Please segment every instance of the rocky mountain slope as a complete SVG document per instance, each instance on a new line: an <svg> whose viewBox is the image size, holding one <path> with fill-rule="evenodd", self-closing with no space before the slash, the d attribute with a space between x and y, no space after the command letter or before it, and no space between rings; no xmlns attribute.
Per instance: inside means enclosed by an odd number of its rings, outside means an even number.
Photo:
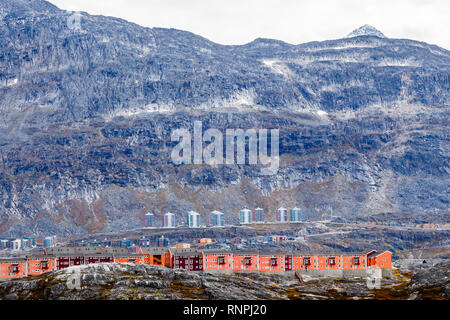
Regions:
<svg viewBox="0 0 450 320"><path fill-rule="evenodd" d="M258 39L241 47L220 45L188 32L172 29L146 28L115 18L62 11L44 0L5 0L0 3L0 173L0 235L8 236L56 234L65 235L127 229L142 226L145 212L154 212L158 218L166 211L175 212L179 220L187 210L198 210L206 223L210 211L216 209L226 213L226 222L237 222L237 211L244 206L265 208L269 220L278 206L299 206L307 217L319 218L324 212L337 216L354 217L385 213L432 216L448 214L449 194L449 149L448 136L450 53L442 48L413 40L384 38L367 26L341 39L295 45L268 39ZM261 176L259 167L246 165L209 166L205 165L175 166L169 157L172 149L171 133L178 128L192 129L194 120L202 120L204 129L216 128L223 132L229 128L280 129L280 168L277 175Z"/></svg>
<svg viewBox="0 0 450 320"><path fill-rule="evenodd" d="M450 291L448 262L441 262L433 265L412 267L396 270L394 278L381 280L379 288L371 289L367 284L367 280L358 278L350 279L333 279L304 277L304 283L300 283L294 276L283 274L254 274L250 273L223 275L202 272L198 273L152 266L131 264L100 264L72 267L40 276L19 280L0 282L0 300L6 299L82 300L93 299L97 300L166 299L250 300L271 299L293 299L310 300L345 299L448 299Z"/></svg>

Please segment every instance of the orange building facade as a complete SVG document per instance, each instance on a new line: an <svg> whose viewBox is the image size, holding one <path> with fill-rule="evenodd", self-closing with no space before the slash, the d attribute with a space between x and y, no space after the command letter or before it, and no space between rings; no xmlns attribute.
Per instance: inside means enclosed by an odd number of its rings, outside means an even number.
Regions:
<svg viewBox="0 0 450 320"><path fill-rule="evenodd" d="M40 275L44 273L52 271L57 270L57 262L55 258L51 258L43 256L42 257L36 256L38 257L29 257L27 260L27 275Z"/></svg>
<svg viewBox="0 0 450 320"><path fill-rule="evenodd" d="M168 249L160 248L143 248L139 251L141 255L142 253L143 259L143 263L149 265L155 265L159 266L172 267L172 260L170 251Z"/></svg>
<svg viewBox="0 0 450 320"><path fill-rule="evenodd" d="M215 251L202 251L203 259L203 270L208 271L216 271L233 270L234 262L233 254L231 252Z"/></svg>
<svg viewBox="0 0 450 320"><path fill-rule="evenodd" d="M259 261L260 255L254 252L249 252L247 253L233 253L233 271L259 271Z"/></svg>
<svg viewBox="0 0 450 320"><path fill-rule="evenodd" d="M144 257L142 254L127 254L129 255L124 255L114 256L113 258L113 262L116 263L137 263L139 264L144 263L145 258Z"/></svg>
<svg viewBox="0 0 450 320"><path fill-rule="evenodd" d="M18 259L12 258L10 259L0 259L0 277L3 279L11 279L24 277L28 275L27 270L27 260L23 259Z"/></svg>
<svg viewBox="0 0 450 320"><path fill-rule="evenodd" d="M260 254L259 257L259 271L266 272L273 272L286 271L285 268L285 256L284 254L276 253L267 253L265 254Z"/></svg>
<svg viewBox="0 0 450 320"><path fill-rule="evenodd" d="M376 252L372 251L367 256L368 266L382 269L386 269L392 268L392 253L388 251L385 251L381 253L377 254Z"/></svg>

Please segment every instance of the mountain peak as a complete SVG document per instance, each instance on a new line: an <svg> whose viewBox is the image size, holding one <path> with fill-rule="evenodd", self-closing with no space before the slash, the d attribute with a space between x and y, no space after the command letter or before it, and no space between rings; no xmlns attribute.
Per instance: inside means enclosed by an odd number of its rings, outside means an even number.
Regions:
<svg viewBox="0 0 450 320"><path fill-rule="evenodd" d="M382 38L386 38L386 36L381 32L377 29L370 25L366 24L354 30L347 36L348 38L352 37L363 36L376 36Z"/></svg>

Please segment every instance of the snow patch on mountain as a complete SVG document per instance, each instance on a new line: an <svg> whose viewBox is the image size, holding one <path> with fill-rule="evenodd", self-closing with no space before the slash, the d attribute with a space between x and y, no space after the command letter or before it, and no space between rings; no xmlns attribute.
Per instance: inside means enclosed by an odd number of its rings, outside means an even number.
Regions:
<svg viewBox="0 0 450 320"><path fill-rule="evenodd" d="M387 115L391 117L399 117L406 118L420 115L421 114L426 114L440 112L445 112L437 108L430 109L429 107L420 104L400 103L397 105L387 106L377 103L368 106L362 109L356 110L351 109L347 109L336 111L332 113L333 117L339 120L345 120L360 119L363 117L367 117L379 114Z"/></svg>
<svg viewBox="0 0 450 320"><path fill-rule="evenodd" d="M321 47L315 47L302 49L307 52L318 52L328 50L343 50L347 49L368 48L374 48L380 45L377 43L350 43L352 42L340 45L333 45Z"/></svg>
<svg viewBox="0 0 450 320"><path fill-rule="evenodd" d="M408 67L421 67L422 63L414 59L400 59L388 58L384 58L380 61L378 65L381 66L389 66Z"/></svg>
<svg viewBox="0 0 450 320"><path fill-rule="evenodd" d="M131 107L133 108L115 110L111 112L104 116L105 121L110 121L116 117L130 117L148 114L153 113L162 113L169 114L175 112L175 106L167 104L151 104L141 107Z"/></svg>
<svg viewBox="0 0 450 320"><path fill-rule="evenodd" d="M9 79L8 81L8 79L4 81L1 84L0 82L0 87L10 87L16 85L18 82L18 78L13 78L15 79Z"/></svg>
<svg viewBox="0 0 450 320"><path fill-rule="evenodd" d="M367 24L357 29L356 29L349 34L348 33L347 38L355 37L360 36L374 36L382 38L386 38L386 36L381 32L377 29Z"/></svg>
<svg viewBox="0 0 450 320"><path fill-rule="evenodd" d="M227 98L217 97L211 99L207 103L203 103L197 107L193 107L198 110L216 110L214 111L227 110L232 109L240 111L257 110L267 110L264 106L257 105L256 101L257 95L253 90L241 90L234 93L231 97Z"/></svg>
<svg viewBox="0 0 450 320"><path fill-rule="evenodd" d="M277 74L280 74L288 78L292 77L294 74L289 68L286 64L281 61L277 60L266 59L262 60L263 64L271 69L271 71Z"/></svg>

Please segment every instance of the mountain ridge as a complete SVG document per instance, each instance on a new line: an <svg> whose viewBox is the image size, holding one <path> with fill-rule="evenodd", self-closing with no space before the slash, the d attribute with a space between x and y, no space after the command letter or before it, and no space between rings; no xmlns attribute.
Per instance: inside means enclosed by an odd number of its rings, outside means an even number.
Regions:
<svg viewBox="0 0 450 320"><path fill-rule="evenodd" d="M155 212L159 219L166 211L175 212L179 218L189 210L199 211L205 218L214 208L226 212L228 222L236 222L238 210L243 206L262 206L270 218L277 206L301 206L306 216L315 219L324 211L331 211L343 218L389 212L415 217L426 211L431 223L436 215L448 214L448 142L446 136L449 100L450 52L418 41L364 36L295 45L263 38L241 46L224 46L185 31L160 28L145 28L121 19L81 13L79 29L67 22L73 13L55 10L53 14L5 15L0 23L0 135L0 235L54 234L67 235L136 228L142 224L144 212ZM205 128L280 128L280 173L273 177L260 177L258 169L250 166L194 167L174 166L169 157L174 144L170 139L170 132L183 126L191 129L195 120L202 120ZM8 0L8 5L33 2Z"/></svg>

